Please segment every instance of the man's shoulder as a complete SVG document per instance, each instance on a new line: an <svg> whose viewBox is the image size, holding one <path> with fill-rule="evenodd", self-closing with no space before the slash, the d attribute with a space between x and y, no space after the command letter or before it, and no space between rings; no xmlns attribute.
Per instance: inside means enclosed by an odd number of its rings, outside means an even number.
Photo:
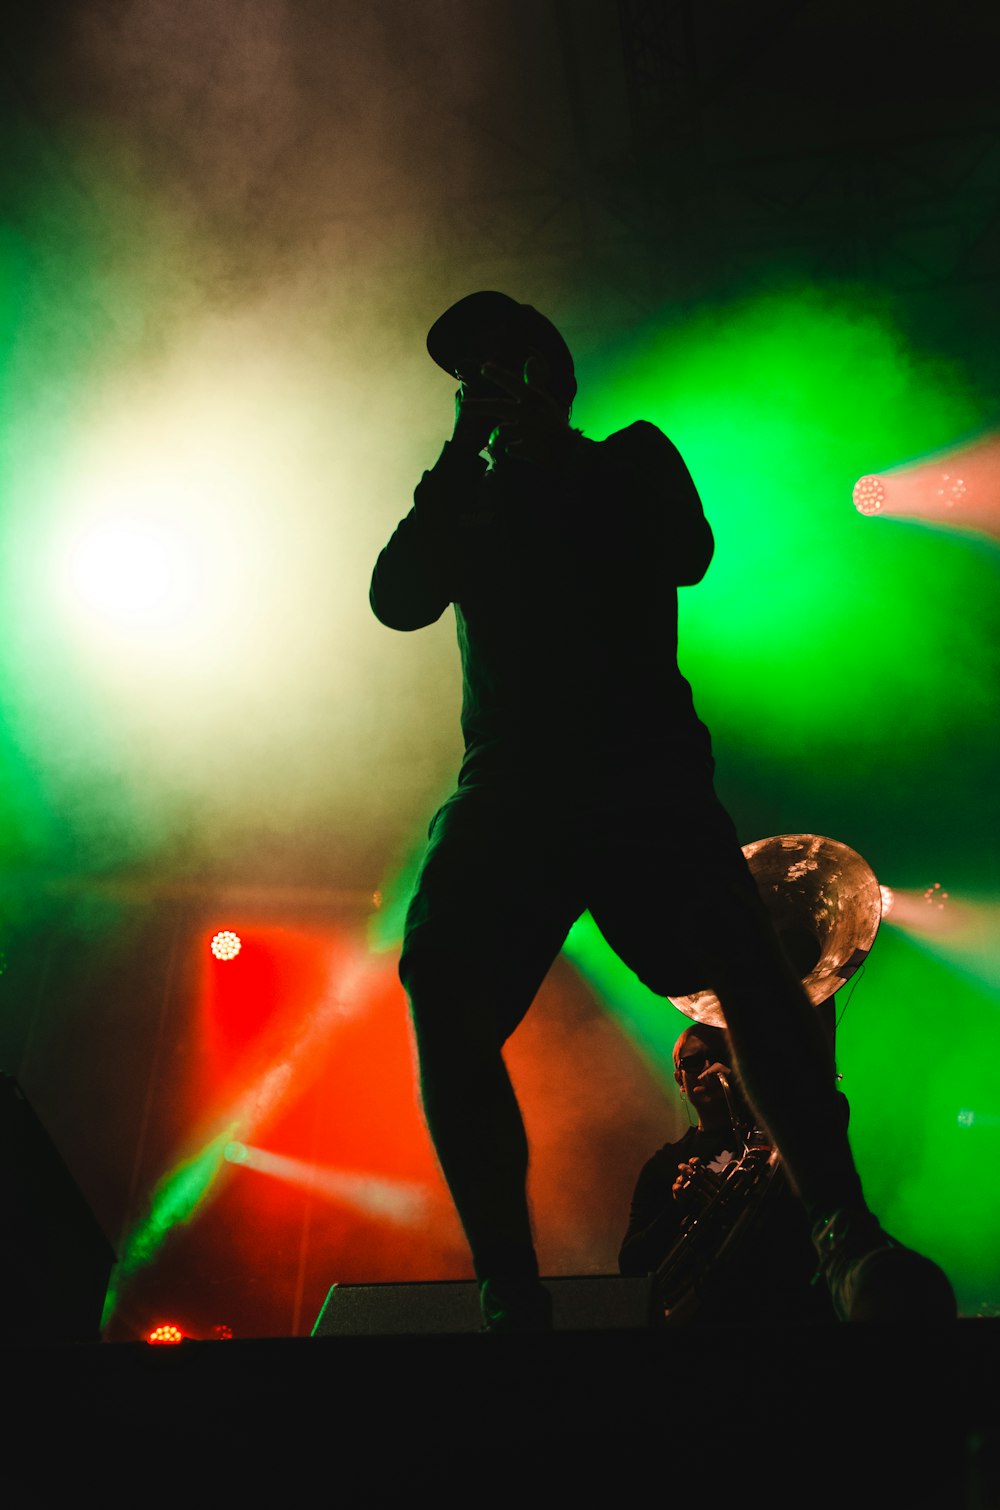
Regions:
<svg viewBox="0 0 1000 1510"><path fill-rule="evenodd" d="M642 440L653 438L666 439L664 432L655 424L645 419L637 419L626 426L611 433L602 444L623 442L628 438Z"/></svg>
<svg viewBox="0 0 1000 1510"><path fill-rule="evenodd" d="M627 458L662 458L676 453L676 447L658 426L645 419L638 419L627 426L611 433L602 441L594 442L606 456Z"/></svg>

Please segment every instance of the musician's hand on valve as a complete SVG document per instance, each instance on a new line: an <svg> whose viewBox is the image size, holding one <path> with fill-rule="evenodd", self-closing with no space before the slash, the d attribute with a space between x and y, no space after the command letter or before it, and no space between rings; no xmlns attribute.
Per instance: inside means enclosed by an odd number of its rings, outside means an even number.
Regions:
<svg viewBox="0 0 1000 1510"><path fill-rule="evenodd" d="M673 1198L689 1208L700 1208L707 1204L719 1190L721 1182L720 1176L703 1163L697 1155L693 1155L691 1159L678 1164L678 1175L672 1186Z"/></svg>

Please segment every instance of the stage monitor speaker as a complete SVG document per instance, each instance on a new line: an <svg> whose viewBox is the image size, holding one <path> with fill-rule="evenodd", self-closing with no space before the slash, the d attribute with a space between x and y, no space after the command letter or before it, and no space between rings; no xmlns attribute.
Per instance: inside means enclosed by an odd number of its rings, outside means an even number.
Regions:
<svg viewBox="0 0 1000 1510"><path fill-rule="evenodd" d="M407 1283L333 1284L311 1332L313 1337L475 1333L482 1329L477 1281L428 1281ZM652 1323L652 1277L596 1276L543 1277L543 1282L553 1298L553 1329L564 1331L648 1329Z"/></svg>
<svg viewBox="0 0 1000 1510"><path fill-rule="evenodd" d="M102 1314L115 1253L52 1141L13 1075L0 1072L0 1340L8 1342L99 1342Z"/></svg>

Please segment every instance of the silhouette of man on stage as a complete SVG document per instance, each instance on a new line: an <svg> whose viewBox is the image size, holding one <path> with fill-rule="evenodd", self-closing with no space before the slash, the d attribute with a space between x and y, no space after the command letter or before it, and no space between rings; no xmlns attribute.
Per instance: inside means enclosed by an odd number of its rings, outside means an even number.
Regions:
<svg viewBox="0 0 1000 1510"><path fill-rule="evenodd" d="M526 1190L528 1139L502 1054L577 918L588 908L610 946L651 990L669 997L711 988L723 1007L737 1071L806 1211L818 1259L840 1318L951 1319L957 1313L950 1283L936 1264L889 1238L866 1203L831 1079L821 1025L764 909L729 815L715 793L712 742L677 662L677 591L703 579L715 547L696 487L676 446L643 419L597 442L570 424L577 383L572 356L561 334L542 313L499 292L483 290L461 299L435 320L426 339L430 356L458 382L453 431L374 567L369 600L380 622L404 632L430 625L453 605L462 664L464 756L454 791L435 815L407 916L400 965L414 1024L424 1114L471 1251L486 1331L539 1331L551 1326L551 1299L540 1279Z"/></svg>

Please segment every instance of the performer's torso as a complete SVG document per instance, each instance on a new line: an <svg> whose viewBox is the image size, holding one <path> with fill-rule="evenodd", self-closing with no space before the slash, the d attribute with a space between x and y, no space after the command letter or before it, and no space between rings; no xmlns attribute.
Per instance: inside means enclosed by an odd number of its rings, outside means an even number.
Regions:
<svg viewBox="0 0 1000 1510"><path fill-rule="evenodd" d="M569 464L558 469L506 460L483 478L463 520L463 583L455 608L463 672L464 784L519 768L555 768L565 775L611 769L647 758L662 760L664 746L708 757L708 734L696 716L690 688L677 666L677 589L648 526L648 514L599 444L582 441Z"/></svg>

